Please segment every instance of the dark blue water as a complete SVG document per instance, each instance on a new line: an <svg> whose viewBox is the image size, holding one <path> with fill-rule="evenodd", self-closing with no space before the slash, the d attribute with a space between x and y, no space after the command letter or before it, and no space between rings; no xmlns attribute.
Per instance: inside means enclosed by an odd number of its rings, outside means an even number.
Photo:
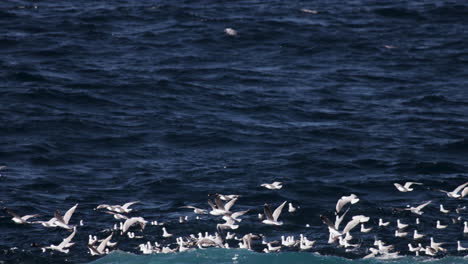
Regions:
<svg viewBox="0 0 468 264"><path fill-rule="evenodd" d="M234 1L40 1L1 1L0 8L0 164L8 167L0 171L0 203L22 215L37 213L40 220L49 220L56 209L64 211L79 202L71 223L76 224L83 218L85 225L80 227L69 254L43 252L30 244L57 244L70 233L61 229L46 229L39 225L16 225L2 211L0 222L0 259L7 263L83 263L99 259L89 255L86 245L88 235L113 226L115 222L111 216L92 210L100 203L120 204L139 199L132 215L165 222L168 230L178 237L201 231L214 232L219 219L210 215L197 222L193 213L179 206L192 205L207 208L207 195L212 193L241 194L233 210L249 210L236 233L241 236L250 232L264 234L270 239L303 233L318 242L312 252L349 258L361 258L376 237L394 245L404 255L409 255L407 244L413 239L394 239L395 219L414 224L415 215L393 209L432 200L421 219L425 246L429 236L446 243L448 261L459 262L456 241L468 246L468 238L461 233L468 211L461 213L462 223L451 224L455 207L467 205L466 200L451 199L434 189L450 190L467 181L468 153L468 5L461 1ZM370 216L371 234L353 233L361 248L351 253L327 243L327 229L318 216L323 214L332 218L337 198L356 193L362 200L351 208L350 215L364 214ZM286 200L301 207L296 214L283 213L284 226L274 228L261 224L257 218L266 202L277 205ZM162 241L160 227L148 226L141 241L116 236L120 251L138 253L137 245L149 241ZM410 193L399 193L391 183L410 180L425 183ZM261 188L260 183L284 181L284 188L275 192ZM377 229L379 216L393 222L389 229ZM434 229L436 218L450 226L444 230ZM438 211L440 202L452 211L447 216ZM189 215L188 224L178 225L178 217ZM234 28L239 35L227 36L224 28ZM183 256L167 261L185 263L190 261ZM225 260L206 258L202 263L220 263ZM303 8L317 10L317 14L302 12ZM311 254L311 261L322 262Z"/></svg>

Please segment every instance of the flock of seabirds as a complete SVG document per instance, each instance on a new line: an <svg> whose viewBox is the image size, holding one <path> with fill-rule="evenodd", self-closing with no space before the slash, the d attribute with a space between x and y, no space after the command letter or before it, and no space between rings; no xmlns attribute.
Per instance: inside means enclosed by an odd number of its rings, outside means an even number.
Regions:
<svg viewBox="0 0 468 264"><path fill-rule="evenodd" d="M138 201L129 202L122 205L114 205L102 204L97 206L95 210L111 215L119 222L112 227L101 232L106 234L98 237L89 233L87 246L90 255L96 256L108 254L118 248L118 243L113 241L118 235L122 238L145 240L143 231L146 225L161 225L163 241L149 241L140 244L138 248L143 254L183 252L195 248L203 249L211 247L226 248L238 248L253 250L253 245L267 253L285 250L313 250L316 240L311 240L301 234L297 240L294 236L281 236L281 241L269 241L264 235L249 233L239 237L235 233L244 215L251 210L238 211L232 210L240 195L229 195L215 194L208 197L209 210L188 205L180 208L193 210L197 220L200 215L211 215L225 221L216 225L216 230L214 234L205 233L191 234L185 237L176 237L167 230L163 223L145 220L142 216L132 216L132 208ZM418 228L421 222L420 218L427 206L431 205L433 201L427 201L417 206L409 206L396 210L403 211L408 211L417 217L414 223L405 223L399 219L395 222L386 221L382 218L378 218L378 227L370 225L370 217L363 215L348 216L353 204L359 202L359 198L353 193L348 196L343 196L337 201L335 211L335 221L324 215L319 216L329 232L328 243L332 244L350 251L363 246L352 237L360 233L368 233L374 228L386 228L394 231L395 238L408 240L408 251L417 255L434 256L443 255L447 250L445 246L454 242L444 243L435 239L428 232L422 233ZM72 224L72 217L79 204L75 204L63 215L57 210L52 218L46 221L31 221L40 216L35 214L21 216L13 209L5 207L4 211L12 216L11 220L17 224L30 225L41 225L45 228L67 229L71 233L59 243L44 246L34 245L41 248L43 252L49 251L56 251L65 254L69 253L74 244L73 240L80 227L84 224L82 220L77 224ZM259 222L265 225L280 226L284 224L281 220L281 215L286 204L289 213L294 213L299 207L285 201L272 211L271 205L265 204L263 214L258 214ZM365 258L379 258L388 259L400 257L400 252L396 251L394 245L388 244L376 237L374 242L366 250ZM464 235L468 235L468 222L461 217L467 206L458 205L453 214L456 214L451 223L442 223L438 220L432 225L437 229L445 229L450 224L456 225ZM450 198L463 200L468 194L468 181L451 191L437 190L445 193ZM412 192L415 187L423 184L416 182L407 182L403 184L393 183L399 192ZM281 182L260 185L271 190L279 190L283 186ZM442 215L451 212L440 203L439 210ZM457 244L457 251L468 251L458 239ZM183 223L188 220L188 216L181 216L178 222ZM340 225L346 219L346 224Z"/></svg>

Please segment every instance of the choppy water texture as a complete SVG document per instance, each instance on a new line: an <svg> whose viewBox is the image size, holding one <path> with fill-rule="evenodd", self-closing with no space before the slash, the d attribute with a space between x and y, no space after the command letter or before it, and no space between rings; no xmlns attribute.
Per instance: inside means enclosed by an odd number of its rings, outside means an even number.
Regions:
<svg viewBox="0 0 468 264"><path fill-rule="evenodd" d="M88 254L86 247L87 236L114 225L112 217L92 210L100 203L118 204L133 200L140 200L133 215L166 222L169 231L178 236L201 231L215 232L216 217L207 217L195 222L193 213L178 207L188 204L206 208L208 193L241 194L234 210L252 209L236 232L240 235L250 232L264 234L271 240L283 234L298 235L302 233L318 242L312 252L349 258L362 258L376 235L407 256L407 240L393 238L394 223L398 217L414 226L414 215L392 209L433 199L422 217L421 232L447 243L447 257L436 263L460 263L456 240L467 246L468 238L461 233L462 223L451 224L455 207L466 205L466 200L448 199L444 194L427 188L453 189L467 180L468 128L468 37L468 5L460 1L158 1L47 1L0 1L0 165L6 165L0 177L2 207L7 206L21 214L38 213L41 220L48 220L56 209L64 211L79 202L72 225L83 219L86 226L80 227L70 254L44 253L29 245L58 243L69 232L15 224L8 218L0 218L0 259L8 263L83 263L97 260ZM333 209L338 197L356 193L362 199L350 209L350 215L363 214L372 217L368 226L375 226L379 217L393 222L392 227L354 236L362 248L352 253L327 243L327 230L318 217L323 214L333 218ZM274 228L261 224L257 218L265 202L277 205L285 200L301 207L297 213L281 215L285 225ZM239 253L246 263L310 261L336 263L344 259L317 257L311 253L270 255ZM136 257L118 253L101 259L96 263L128 263L153 262L188 263L192 255ZM136 253L140 242L161 240L161 228L149 226L142 241L118 237L120 251ZM399 193L391 183L418 180L426 185L410 193ZM283 180L284 188L273 192L259 187L260 183ZM230 262L231 253L222 251L212 263ZM436 218L450 225L445 231L434 228ZM452 212L443 217L437 208L441 202ZM190 222L179 226L176 219L189 214ZM236 29L238 36L228 36L223 31L228 27ZM317 10L317 14L302 12L303 8Z"/></svg>

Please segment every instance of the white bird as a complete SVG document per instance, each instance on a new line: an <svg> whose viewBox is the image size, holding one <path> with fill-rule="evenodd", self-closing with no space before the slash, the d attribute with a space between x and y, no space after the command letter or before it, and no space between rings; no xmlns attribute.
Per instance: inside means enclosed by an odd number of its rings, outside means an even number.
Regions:
<svg viewBox="0 0 468 264"><path fill-rule="evenodd" d="M89 235L88 238L88 245L94 245L97 241L98 240L96 236Z"/></svg>
<svg viewBox="0 0 468 264"><path fill-rule="evenodd" d="M420 234L416 231L418 230L414 230L413 239L415 240L423 238L425 236L424 234Z"/></svg>
<svg viewBox="0 0 468 264"><path fill-rule="evenodd" d="M238 34L237 31L231 28L225 28L224 31L227 35L232 36L236 36Z"/></svg>
<svg viewBox="0 0 468 264"><path fill-rule="evenodd" d="M126 216L112 211L105 211L104 213L110 214L114 216L113 217L117 220L125 220L129 218L129 217Z"/></svg>
<svg viewBox="0 0 468 264"><path fill-rule="evenodd" d="M412 246L410 242L408 245L408 247L410 252L413 252L417 255L415 256L419 256L419 251L421 250L421 246L415 247Z"/></svg>
<svg viewBox="0 0 468 264"><path fill-rule="evenodd" d="M328 243L331 244L336 242L341 235L342 237L342 233L338 231L338 230L335 226L335 224L330 221L326 216L320 215L322 222L328 226L329 234L329 238Z"/></svg>
<svg viewBox="0 0 468 264"><path fill-rule="evenodd" d="M379 221L378 225L380 226L384 226L384 227L389 225L391 223L389 222L384 222L382 218L380 218Z"/></svg>
<svg viewBox="0 0 468 264"><path fill-rule="evenodd" d="M442 225L440 221L441 220L437 220L436 227L438 229L443 229L447 228L447 225Z"/></svg>
<svg viewBox="0 0 468 264"><path fill-rule="evenodd" d="M421 215L425 212L422 212L421 210L432 202L433 201L429 201L427 202L426 202L416 207L412 207L406 208L403 210L408 210L415 214L420 215Z"/></svg>
<svg viewBox="0 0 468 264"><path fill-rule="evenodd" d="M146 225L147 221L142 217L134 217L127 219L123 225L122 226L122 233L126 233L130 227L137 223L140 224L141 229L144 229Z"/></svg>
<svg viewBox="0 0 468 264"><path fill-rule="evenodd" d="M276 181L270 184L266 183L265 184L261 184L261 186L266 188L269 189L273 190L277 190L282 188L282 182L278 182Z"/></svg>
<svg viewBox="0 0 468 264"><path fill-rule="evenodd" d="M395 229L395 237L405 237L409 234L406 232L401 232L397 229L396 231Z"/></svg>
<svg viewBox="0 0 468 264"><path fill-rule="evenodd" d="M442 190L437 190L446 193L448 197L453 198L461 198L462 196L462 194L459 194L460 191L468 185L468 182L465 183L459 186L452 191L450 192Z"/></svg>
<svg viewBox="0 0 468 264"><path fill-rule="evenodd" d="M460 241L458 239L457 244L457 251L464 251L468 250L468 248L466 248L462 246Z"/></svg>
<svg viewBox="0 0 468 264"><path fill-rule="evenodd" d="M464 221L464 228L463 233L466 233L464 234L468 233L468 222L466 221Z"/></svg>
<svg viewBox="0 0 468 264"><path fill-rule="evenodd" d="M336 230L338 230L340 225L344 218L347 214L350 208L348 208L340 217L339 214L336 214L335 218L335 222L334 226Z"/></svg>
<svg viewBox="0 0 468 264"><path fill-rule="evenodd" d="M301 11L301 12L313 14L318 14L318 11L305 8L303 8L299 10Z"/></svg>
<svg viewBox="0 0 468 264"><path fill-rule="evenodd" d="M64 215L63 217L61 216L60 211L57 210L54 215L55 220L54 224L59 227L70 230L73 229L73 226L69 225L69 222L71 217L74 213L78 205L79 204L76 204L68 210Z"/></svg>
<svg viewBox="0 0 468 264"><path fill-rule="evenodd" d="M421 252L426 252L424 253L430 256L435 256L437 252L437 250L429 246L425 246L427 247L425 248L420 249Z"/></svg>
<svg viewBox="0 0 468 264"><path fill-rule="evenodd" d="M279 252L282 246L280 245L275 247L274 245L273 247L271 242L269 243L267 243L267 250L270 252Z"/></svg>
<svg viewBox="0 0 468 264"><path fill-rule="evenodd" d="M240 225L236 225L234 220L230 219L227 219L225 223L221 224L217 224L217 229L223 230L226 229L230 229L234 230L238 228L239 226Z"/></svg>
<svg viewBox="0 0 468 264"><path fill-rule="evenodd" d="M193 212L196 214L207 214L207 210L199 208L192 206L182 206L178 208L186 208L193 209Z"/></svg>
<svg viewBox="0 0 468 264"><path fill-rule="evenodd" d="M10 219L17 224L29 224L34 222L31 222L27 221L28 219L38 217L36 216L40 216L38 214L30 215L20 216L15 213L8 208L4 208L5 211L12 216L14 217Z"/></svg>
<svg viewBox="0 0 468 264"><path fill-rule="evenodd" d="M210 212L211 215L219 216L220 215L231 214L230 210L231 208L237 200L237 198L235 198L224 204L223 202L218 195L216 197L215 195L214 204L213 201L210 199L208 199L208 203L212 208L212 210Z"/></svg>
<svg viewBox="0 0 468 264"><path fill-rule="evenodd" d="M250 211L249 209L247 210L235 212L230 215L227 214L222 217L223 220L228 221L232 220L235 221L240 222L243 220L238 218Z"/></svg>
<svg viewBox="0 0 468 264"><path fill-rule="evenodd" d="M464 207L457 207L456 210L457 214L459 214L463 211L466 210L466 206L462 206ZM468 187L465 188L468 189Z"/></svg>
<svg viewBox="0 0 468 264"><path fill-rule="evenodd" d="M340 246L345 248L352 247L356 248L360 246L359 244L351 244L347 242L349 241L340 236L338 239L339 243Z"/></svg>
<svg viewBox="0 0 468 264"><path fill-rule="evenodd" d="M419 225L420 223L420 219L418 218L417 217L415 221L416 225Z"/></svg>
<svg viewBox="0 0 468 264"><path fill-rule="evenodd" d="M468 187L466 187L462 190L461 197L464 198L467 194L468 196Z"/></svg>
<svg viewBox="0 0 468 264"><path fill-rule="evenodd" d="M293 207L292 203L288 203L288 211L289 213L293 213L298 209L294 207Z"/></svg>
<svg viewBox="0 0 468 264"><path fill-rule="evenodd" d="M76 233L76 227L74 227L73 230L72 234L71 234L67 237L58 245L51 245L47 247L42 248L42 251L45 252L47 248L48 249L49 249L61 252L66 254L67 253L69 252L69 248L75 244L70 242L74 237Z"/></svg>
<svg viewBox="0 0 468 264"><path fill-rule="evenodd" d="M430 239L430 248L431 248L437 251L446 251L446 249L442 248L441 245L445 244L442 242L438 243L434 242L434 240L432 236Z"/></svg>
<svg viewBox="0 0 468 264"><path fill-rule="evenodd" d="M290 247L294 247L297 243L297 241L295 241L294 236L289 236L285 238L284 236L281 236L281 243L283 246Z"/></svg>
<svg viewBox="0 0 468 264"><path fill-rule="evenodd" d="M129 207L134 204L139 203L139 201L132 201L134 202L130 202L123 204L125 205L109 205L105 204L99 205L95 208L98 209L104 209L118 213L128 213L132 211L134 209L130 209Z"/></svg>
<svg viewBox="0 0 468 264"><path fill-rule="evenodd" d="M174 236L172 234L168 233L165 227L162 227L163 232L163 236L164 238L168 238Z"/></svg>
<svg viewBox="0 0 468 264"><path fill-rule="evenodd" d="M224 201L228 201L233 199L238 198L241 196L239 195L228 195L218 194L221 200L222 199Z"/></svg>
<svg viewBox="0 0 468 264"><path fill-rule="evenodd" d="M92 256L98 255L102 255L110 253L108 252L110 251L106 248L111 239L113 235L113 233L112 232L109 236L102 240L100 244L96 247L93 245L88 245L88 248Z"/></svg>
<svg viewBox="0 0 468 264"><path fill-rule="evenodd" d="M348 196L343 196L337 201L336 208L336 212L339 213L343 206L347 204L348 203L354 204L358 202L359 202L359 198L354 194L352 194Z"/></svg>
<svg viewBox="0 0 468 264"><path fill-rule="evenodd" d="M397 228L399 229L403 229L409 226L407 225L409 224L404 224L399 220L401 219L397 219Z"/></svg>
<svg viewBox="0 0 468 264"><path fill-rule="evenodd" d="M372 227L366 228L365 229L364 224L361 224L361 229L359 230L363 233L367 233L370 232L373 228Z"/></svg>
<svg viewBox="0 0 468 264"><path fill-rule="evenodd" d="M235 235L235 233L231 234L229 231L226 235L226 240L230 240L234 239Z"/></svg>
<svg viewBox="0 0 468 264"><path fill-rule="evenodd" d="M344 238L345 240L349 241L353 239L353 237L349 232L347 233L346 234Z"/></svg>
<svg viewBox="0 0 468 264"><path fill-rule="evenodd" d="M370 218L362 215L352 216L352 220L350 220L344 228L342 232L342 234L345 234L349 232L355 227L359 224L362 223L368 222Z"/></svg>
<svg viewBox="0 0 468 264"><path fill-rule="evenodd" d="M271 209L269 205L267 204L264 205L264 214L266 218L266 219L262 221L264 223L270 225L282 225L283 223L282 221L278 221L278 219L280 215L282 210L286 203L286 201L284 201L281 205L276 208L272 214Z"/></svg>
<svg viewBox="0 0 468 264"><path fill-rule="evenodd" d="M362 258L363 259L367 259L374 258L379 254L378 250L373 248L369 248L369 250L372 252Z"/></svg>
<svg viewBox="0 0 468 264"><path fill-rule="evenodd" d="M451 211L444 209L444 208L442 204L440 204L440 211L445 214L449 213Z"/></svg>
<svg viewBox="0 0 468 264"><path fill-rule="evenodd" d="M303 236L303 234L300 234L300 250L307 250L313 247L316 241L315 240L311 241L308 240L307 237Z"/></svg>
<svg viewBox="0 0 468 264"><path fill-rule="evenodd" d="M409 188L414 184L418 185L422 185L422 183L414 182L407 182L403 185L402 185L398 183L394 183L394 186L401 192L408 192L413 191L413 188Z"/></svg>

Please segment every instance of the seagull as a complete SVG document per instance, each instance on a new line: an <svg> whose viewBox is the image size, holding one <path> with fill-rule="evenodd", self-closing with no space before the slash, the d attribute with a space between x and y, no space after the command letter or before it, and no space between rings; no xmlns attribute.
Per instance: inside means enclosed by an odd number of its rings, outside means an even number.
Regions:
<svg viewBox="0 0 468 264"><path fill-rule="evenodd" d="M420 234L416 231L418 230L414 230L413 239L415 240L423 238L425 236L424 234Z"/></svg>
<svg viewBox="0 0 468 264"><path fill-rule="evenodd" d="M20 216L15 213L10 209L5 207L4 210L14 218L11 218L12 221L18 224L29 224L34 222L31 222L27 221L28 219L33 218L39 216L38 214L30 215Z"/></svg>
<svg viewBox="0 0 468 264"><path fill-rule="evenodd" d="M207 210L199 208L192 206L182 206L178 208L189 208L194 210L192 211L196 214L207 214Z"/></svg>
<svg viewBox="0 0 468 264"><path fill-rule="evenodd" d="M401 223L400 219L397 219L397 228L400 229L400 230L405 228L408 227L408 224L405 224Z"/></svg>
<svg viewBox="0 0 468 264"><path fill-rule="evenodd" d="M48 221L37 221L32 223L39 223L43 225L45 227L61 227L65 229L70 230L74 228L68 224L72 215L73 215L78 205L79 204L76 204L68 210L64 215L63 218L58 210L55 213L53 218L52 218Z"/></svg>
<svg viewBox="0 0 468 264"><path fill-rule="evenodd" d="M261 184L261 186L266 188L269 189L274 190L281 189L282 187L282 182L278 182L276 181L270 184L264 183L266 184Z"/></svg>
<svg viewBox="0 0 468 264"><path fill-rule="evenodd" d="M210 212L210 214L217 216L221 215L230 214L231 214L230 210L231 208L237 200L237 198L231 200L225 204L223 202L217 194L214 201L214 204L212 200L208 199L208 202L212 209Z"/></svg>
<svg viewBox="0 0 468 264"><path fill-rule="evenodd" d="M270 206L267 204L264 205L264 214L266 218L266 219L262 221L263 223L271 225L282 225L283 223L282 221L278 221L278 219L280 215L282 210L286 203L286 201L283 202L283 203L274 210L273 214L272 214Z"/></svg>
<svg viewBox="0 0 468 264"><path fill-rule="evenodd" d="M464 228L463 233L467 234L468 232L468 222L466 221L464 221Z"/></svg>
<svg viewBox="0 0 468 264"><path fill-rule="evenodd" d="M146 225L147 221L142 217L133 217L126 220L122 227L122 233L126 233L131 226L139 222L141 229L144 229Z"/></svg>
<svg viewBox="0 0 468 264"><path fill-rule="evenodd" d="M447 225L442 225L440 221L441 220L437 220L436 227L438 229L443 229L447 228Z"/></svg>
<svg viewBox="0 0 468 264"><path fill-rule="evenodd" d="M450 192L443 190L437 190L446 193L448 197L453 198L462 198L462 194L459 194L460 191L468 185L468 182L467 182L463 184L454 189L452 192Z"/></svg>
<svg viewBox="0 0 468 264"><path fill-rule="evenodd" d="M380 226L384 226L384 227L389 225L391 223L389 222L384 222L382 218L380 218L379 221L378 225Z"/></svg>
<svg viewBox="0 0 468 264"><path fill-rule="evenodd" d="M359 198L354 194L352 194L348 196L343 196L337 201L336 208L336 213L339 213L343 206L350 202L352 203L350 204L354 204L358 202L359 202Z"/></svg>
<svg viewBox="0 0 468 264"><path fill-rule="evenodd" d="M462 206L464 207L457 207L456 209L456 213L459 214L463 211L466 210L466 206ZM467 186L466 188L468 188Z"/></svg>
<svg viewBox="0 0 468 264"><path fill-rule="evenodd" d="M334 226L336 230L338 230L341 223L348 212L350 208L348 208L340 217L337 213L335 217L335 222Z"/></svg>
<svg viewBox="0 0 468 264"><path fill-rule="evenodd" d="M163 232L163 236L164 238L168 238L174 236L172 234L168 233L165 227L162 227Z"/></svg>
<svg viewBox="0 0 468 264"><path fill-rule="evenodd" d="M293 207L292 203L288 203L288 211L289 213L293 213L298 209L294 207Z"/></svg>
<svg viewBox="0 0 468 264"><path fill-rule="evenodd" d="M405 237L409 234L406 232L399 232L398 228L396 231L395 229L395 237Z"/></svg>
<svg viewBox="0 0 468 264"><path fill-rule="evenodd" d="M415 214L421 215L425 212L422 212L421 210L432 202L433 201L427 201L429 202L425 202L425 203L420 205L416 207L405 208L404 210L408 210Z"/></svg>
<svg viewBox="0 0 468 264"><path fill-rule="evenodd" d="M419 256L419 252L421 249L421 247L420 246L416 247L414 247L410 244L412 243L409 243L408 246L410 252L415 252L416 255Z"/></svg>
<svg viewBox="0 0 468 264"><path fill-rule="evenodd" d="M74 228L74 226L69 225L69 222L71 217L74 213L78 205L79 204L76 204L68 210L64 215L63 218L58 209L54 214L54 217L47 222L39 221L37 222L40 223L46 227L60 227L65 229L70 230Z"/></svg>
<svg viewBox="0 0 468 264"><path fill-rule="evenodd" d="M113 235L113 233L111 233L108 237L101 241L101 242L98 247L96 247L93 245L88 244L88 249L90 250L90 254L93 256L98 255L104 255L109 253L109 250L105 247L107 247Z"/></svg>
<svg viewBox="0 0 468 264"><path fill-rule="evenodd" d="M328 243L331 243L329 244L336 242L337 239L341 236L342 236L342 233L338 231L338 230L335 226L326 216L320 215L322 222L328 226L329 234L329 238Z"/></svg>
<svg viewBox="0 0 468 264"><path fill-rule="evenodd" d="M277 247L273 246L272 247L272 242L268 243L267 244L268 249L267 247L268 252L279 252L282 246L283 245L275 246Z"/></svg>
<svg viewBox="0 0 468 264"><path fill-rule="evenodd" d="M300 241L299 246L300 244L300 250L306 250L311 249L314 245L316 241L315 240L311 241L308 240L307 237L306 237L301 234L300 235Z"/></svg>
<svg viewBox="0 0 468 264"><path fill-rule="evenodd" d="M237 218L245 214L250 211L249 209L247 210L235 212L230 215L227 214L222 217L222 219L226 221L231 220L239 222L243 221L242 220L242 219Z"/></svg>
<svg viewBox="0 0 468 264"><path fill-rule="evenodd" d="M403 185L402 185L398 183L394 183L394 186L401 192L408 192L413 191L413 188L409 188L414 184L418 185L422 185L422 183L414 182L407 182Z"/></svg>
<svg viewBox="0 0 468 264"><path fill-rule="evenodd" d="M430 239L430 248L431 248L437 251L446 251L446 249L442 248L441 245L445 244L443 243L438 243L434 242L434 240L432 236Z"/></svg>
<svg viewBox="0 0 468 264"><path fill-rule="evenodd" d="M69 223L70 219L78 205L77 203L76 205L71 208L67 211L63 217L61 215L59 210L56 211L54 215L55 221L55 225L62 228L70 230L73 229L73 226L69 225Z"/></svg>
<svg viewBox="0 0 468 264"><path fill-rule="evenodd" d="M232 200L233 199L238 198L241 196L239 195L228 195L218 194L218 196L219 196L221 200L226 201Z"/></svg>
<svg viewBox="0 0 468 264"><path fill-rule="evenodd" d="M74 244L75 243L71 243L71 241L75 235L76 233L76 227L73 228L73 233L71 234L67 237L58 245L51 245L47 247L42 248L42 251L45 252L47 248L48 249L54 250L67 254L69 251L69 247L73 246Z"/></svg>
<svg viewBox="0 0 468 264"><path fill-rule="evenodd" d="M231 234L229 231L226 236L226 240L230 240L234 239L235 235L235 233Z"/></svg>
<svg viewBox="0 0 468 264"><path fill-rule="evenodd" d="M102 204L96 207L96 209L104 209L118 213L128 213L132 211L134 209L130 209L129 207L134 204L139 203L139 201L132 201L134 202L130 202L123 204L125 205L112 205Z"/></svg>
<svg viewBox="0 0 468 264"><path fill-rule="evenodd" d="M461 195L462 199L463 198L467 195L468 195L468 187L464 187L466 188L463 188Z"/></svg>
<svg viewBox="0 0 468 264"><path fill-rule="evenodd" d="M370 232L373 228L372 227L366 228L365 229L364 224L361 224L361 229L359 230L363 233L367 233Z"/></svg>
<svg viewBox="0 0 468 264"><path fill-rule="evenodd" d="M126 216L112 211L105 211L104 213L110 214L114 216L113 217L117 220L127 220L129 217Z"/></svg>
<svg viewBox="0 0 468 264"><path fill-rule="evenodd" d="M449 213L451 211L444 209L444 208L442 204L440 204L440 212L444 213L445 214Z"/></svg>
<svg viewBox="0 0 468 264"><path fill-rule="evenodd" d="M232 36L237 36L238 32L237 34L237 31L231 28L225 28L224 31L227 35Z"/></svg>
<svg viewBox="0 0 468 264"><path fill-rule="evenodd" d="M301 12L313 14L318 14L318 11L310 9L304 8L300 9Z"/></svg>
<svg viewBox="0 0 468 264"><path fill-rule="evenodd" d="M461 243L458 239L457 244L457 251L464 251L468 250L468 248L462 247Z"/></svg>
<svg viewBox="0 0 468 264"><path fill-rule="evenodd" d="M342 234L345 234L349 232L360 223L363 223L368 222L370 218L363 215L352 216L352 220L350 220L344 228L342 232Z"/></svg>

